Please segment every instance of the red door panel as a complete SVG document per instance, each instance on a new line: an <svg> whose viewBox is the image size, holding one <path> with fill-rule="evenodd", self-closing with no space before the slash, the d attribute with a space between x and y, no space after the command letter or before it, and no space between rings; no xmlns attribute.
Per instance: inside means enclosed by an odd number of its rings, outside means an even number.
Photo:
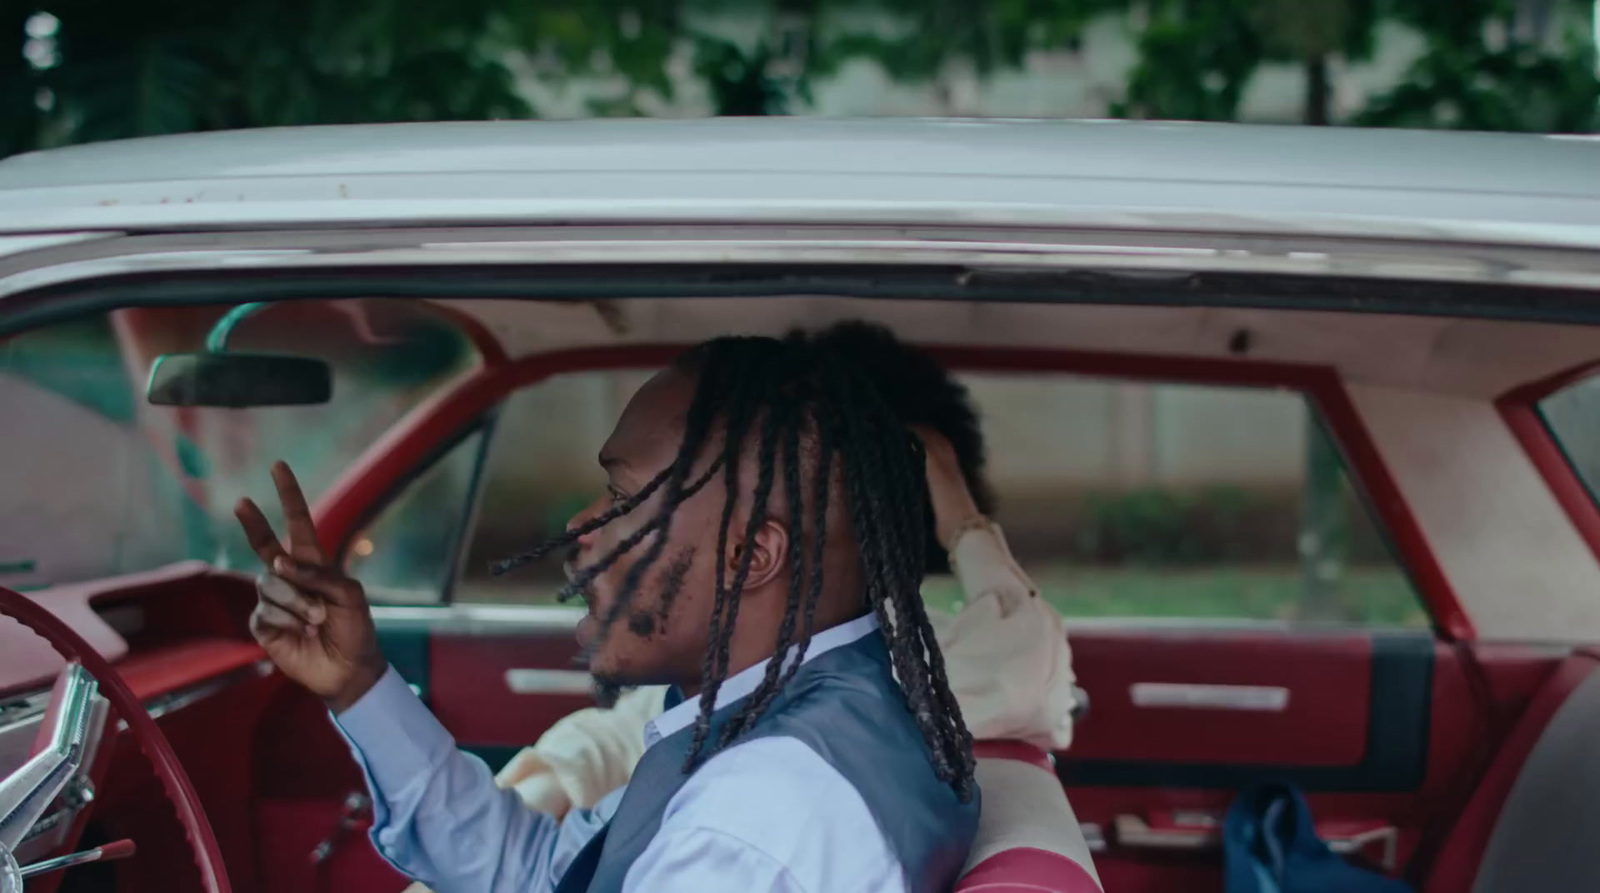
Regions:
<svg viewBox="0 0 1600 893"><path fill-rule="evenodd" d="M1071 633L1077 674L1092 704L1070 752L1058 754L1058 769L1080 821L1100 826L1110 846L1095 857L1107 891L1221 889L1220 853L1213 839L1201 846L1161 848L1122 838L1124 827L1138 830L1216 832L1226 808L1241 787L1259 780L1290 780L1305 791L1321 835L1330 838L1373 837L1359 852L1400 872L1424 873L1506 732L1563 654L1560 649L1442 644L1425 633L1332 633L1107 630L1078 628ZM1282 690L1279 710L1245 698L1239 704L1257 709L1219 709L1215 705L1138 702L1134 686L1152 681L1197 686L1247 686L1247 690Z"/></svg>
<svg viewBox="0 0 1600 893"><path fill-rule="evenodd" d="M1077 674L1090 694L1092 713L1077 732L1070 756L1075 760L1105 759L1178 763L1290 764L1304 766L1353 766L1361 762L1366 748L1372 649L1367 635L1306 636L1254 633L1164 636L1130 632L1080 631L1071 636Z"/></svg>
<svg viewBox="0 0 1600 893"><path fill-rule="evenodd" d="M574 665L579 650L570 629L546 633L510 634L439 633L429 643L430 672L427 696L434 713L463 746L475 748L519 748L533 742L558 719L594 702L582 687L588 675ZM521 680L514 691L513 682L520 675L534 678Z"/></svg>
<svg viewBox="0 0 1600 893"><path fill-rule="evenodd" d="M1080 627L1070 632L1077 675L1091 700L1070 752L1057 755L1058 769L1079 820L1099 826L1109 846L1095 857L1108 892L1221 888L1219 835L1225 810L1241 788L1260 781L1291 780L1306 792L1321 834L1331 838L1374 838L1363 852L1399 866L1418 841L1417 792L1425 779L1436 644L1428 634L1312 633L1281 630L1151 630Z"/></svg>

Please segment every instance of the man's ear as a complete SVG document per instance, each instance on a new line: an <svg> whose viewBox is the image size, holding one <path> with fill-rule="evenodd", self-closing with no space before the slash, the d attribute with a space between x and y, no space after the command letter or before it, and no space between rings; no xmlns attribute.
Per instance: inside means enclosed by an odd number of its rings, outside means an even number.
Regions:
<svg viewBox="0 0 1600 893"><path fill-rule="evenodd" d="M732 545L727 556L726 580L732 582L747 550L751 553L749 570L744 586L746 592L765 586L781 578L786 572L791 541L786 527L775 519L769 517L757 529L753 538Z"/></svg>

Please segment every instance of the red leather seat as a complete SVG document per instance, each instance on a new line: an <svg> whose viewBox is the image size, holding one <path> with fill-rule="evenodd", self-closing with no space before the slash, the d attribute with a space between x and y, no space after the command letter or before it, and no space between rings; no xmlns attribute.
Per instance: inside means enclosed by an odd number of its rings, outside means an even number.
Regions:
<svg viewBox="0 0 1600 893"><path fill-rule="evenodd" d="M977 777L983 798L983 812L966 871L956 887L956 893L1103 893L1085 838L1051 764L1049 756L1043 750L1020 742L993 741L976 743Z"/></svg>
<svg viewBox="0 0 1600 893"><path fill-rule="evenodd" d="M1003 851L987 859L970 869L957 886L957 893L1102 893L1100 885L1080 864L1061 854L1028 847L1020 847Z"/></svg>
<svg viewBox="0 0 1600 893"><path fill-rule="evenodd" d="M1594 833L1600 821L1600 776L1590 769L1600 745L1600 650L1582 649L1565 659L1544 683L1511 730L1450 833L1423 888L1424 893L1498 893L1523 890L1594 889L1593 877L1600 872L1600 858L1595 858Z"/></svg>

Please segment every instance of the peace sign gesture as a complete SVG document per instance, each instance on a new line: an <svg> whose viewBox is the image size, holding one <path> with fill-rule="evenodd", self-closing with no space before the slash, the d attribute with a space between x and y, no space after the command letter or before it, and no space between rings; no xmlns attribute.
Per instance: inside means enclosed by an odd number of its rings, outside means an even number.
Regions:
<svg viewBox="0 0 1600 893"><path fill-rule="evenodd" d="M259 507L250 498L241 499L234 509L249 543L269 570L257 580L258 601L250 619L250 631L282 673L322 697L336 714L351 705L379 680L388 667L378 647L376 632L362 586L328 561L319 544L310 511L297 479L285 463L277 462L271 471L285 518L289 544L286 550Z"/></svg>

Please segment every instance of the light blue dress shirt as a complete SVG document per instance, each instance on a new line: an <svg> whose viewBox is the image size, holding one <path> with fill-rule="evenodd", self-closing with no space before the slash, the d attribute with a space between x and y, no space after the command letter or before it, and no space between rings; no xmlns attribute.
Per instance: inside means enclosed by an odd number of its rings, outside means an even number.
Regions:
<svg viewBox="0 0 1600 893"><path fill-rule="evenodd" d="M669 801L656 836L626 874L625 893L868 893L905 893L904 873L861 795L842 775L801 741L786 737L765 737L734 745L710 757ZM573 810L563 822L525 808L514 791L497 788L485 763L457 749L452 738L391 667L376 686L335 719L367 776L374 809L373 839L379 851L403 872L442 893L548 893L577 854L617 810L622 788L601 800L593 810ZM806 660L860 639L877 628L876 618L869 615L814 634ZM646 748L692 723L700 710L698 698L668 709L645 727ZM718 709L751 694L762 679L766 664L758 664L725 680L717 698Z"/></svg>

